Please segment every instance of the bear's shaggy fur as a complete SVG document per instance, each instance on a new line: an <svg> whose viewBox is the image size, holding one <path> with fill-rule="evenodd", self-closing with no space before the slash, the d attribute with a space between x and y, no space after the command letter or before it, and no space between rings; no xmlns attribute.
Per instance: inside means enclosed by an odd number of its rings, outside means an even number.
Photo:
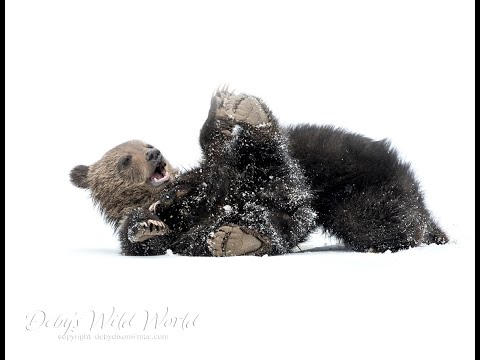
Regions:
<svg viewBox="0 0 480 360"><path fill-rule="evenodd" d="M102 158L90 166L80 165L73 168L70 174L71 182L78 187L90 190L92 199L104 216L107 222L118 228L121 219L134 209L155 202L163 192L166 184L178 173L156 148L139 140L133 140L121 144L113 148L104 154ZM155 182L154 178L162 178L162 172L164 176L163 181Z"/></svg>
<svg viewBox="0 0 480 360"><path fill-rule="evenodd" d="M329 126L300 125L288 128L289 148L291 156L298 160L305 173L313 194L313 206L318 216L318 224L341 240L348 248L358 251L368 251L383 252L387 250L397 251L425 243L445 244L449 239L435 222L426 207L418 183L409 165L401 160L396 152L386 140L374 141L366 137Z"/></svg>
<svg viewBox="0 0 480 360"><path fill-rule="evenodd" d="M99 161L90 167L78 166L71 171L72 182L77 186L90 189L94 200L119 233L123 253L129 255L161 255L168 249L187 255L204 255L281 254L289 251L318 226L338 237L349 248L356 251L395 251L426 243L446 243L448 238L433 220L425 206L418 184L408 164L401 161L396 152L387 141L377 141L330 126L303 125L281 129L275 118L260 99L245 95L235 95L223 90L214 95L208 118L201 131L200 138L204 158L198 167L179 175L161 156L153 161L147 154L156 151L137 141L122 144L111 150ZM158 200L156 204L148 211L145 207ZM130 158L130 165L124 163L125 156ZM162 179L156 184L151 178Z"/></svg>
<svg viewBox="0 0 480 360"><path fill-rule="evenodd" d="M94 202L98 204L108 220L118 229L123 253L129 255L150 255L163 254L168 249L183 255L213 255L217 256L251 254L257 255L286 253L299 242L305 241L307 236L315 227L315 214L311 207L311 195L302 172L297 162L290 157L284 132L270 111L260 99L245 95L235 95L225 91L216 93L213 99L209 115L201 134L201 142L204 158L197 167L175 177L173 181L165 182L158 187L151 187L152 170L172 169L162 157L160 161L166 165L158 169L157 163L150 164L145 144L137 141L122 144L111 150L99 161L90 167L80 166L73 169L71 174L72 182L78 186L85 184L91 191ZM159 200L153 209L156 215L144 208L152 203L152 196ZM133 160L124 169L122 159L129 155ZM135 177L121 171L141 174ZM142 191L146 192L144 198L139 198ZM164 228L163 224L168 225L168 234ZM83 169L84 177L78 170Z"/></svg>

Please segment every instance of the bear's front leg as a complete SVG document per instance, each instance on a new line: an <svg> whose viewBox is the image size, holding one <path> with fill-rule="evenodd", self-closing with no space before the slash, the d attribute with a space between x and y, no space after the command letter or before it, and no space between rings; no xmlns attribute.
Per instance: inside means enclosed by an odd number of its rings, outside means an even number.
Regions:
<svg viewBox="0 0 480 360"><path fill-rule="evenodd" d="M167 225L163 222L153 213L142 208L138 208L131 211L125 218L120 227L120 232L124 232L127 238L131 243L142 242L150 238L157 236L165 235L168 231Z"/></svg>
<svg viewBox="0 0 480 360"><path fill-rule="evenodd" d="M130 229L128 238L130 242L142 242L153 237L158 236L165 235L167 231L166 230L166 225L162 221L158 220L148 219L148 220L140 222L135 223Z"/></svg>
<svg viewBox="0 0 480 360"><path fill-rule="evenodd" d="M166 224L159 219L156 215L145 209L141 208L136 208L126 214L118 229L122 249L122 253L126 255L160 255L165 253L166 247L166 240L161 238L167 234L169 230Z"/></svg>

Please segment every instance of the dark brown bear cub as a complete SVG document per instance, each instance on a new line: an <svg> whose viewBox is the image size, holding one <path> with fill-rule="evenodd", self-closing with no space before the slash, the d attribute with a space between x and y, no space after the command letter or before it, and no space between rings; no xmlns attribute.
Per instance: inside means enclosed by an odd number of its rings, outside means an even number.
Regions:
<svg viewBox="0 0 480 360"><path fill-rule="evenodd" d="M98 204L107 219L118 230L123 253L129 255L154 255L166 253L167 248L180 255L210 255L219 256L252 254L257 255L268 254L272 255L287 253L297 244L306 240L307 236L315 227L315 213L311 207L311 193L298 163L290 157L284 132L265 104L255 97L246 95L235 95L223 90L214 96L208 118L201 134L201 141L204 157L199 166L181 174L176 174L164 158L152 162L149 155L154 150L137 141L123 144L111 150L99 161L90 167L80 166L72 170L71 176L73 184L91 189L93 201ZM156 206L146 209L157 199Z"/></svg>
<svg viewBox="0 0 480 360"><path fill-rule="evenodd" d="M417 181L408 163L402 162L387 140L374 141L366 137L329 126L302 125L282 129L262 100L252 96L219 91L213 97L209 115L201 131L200 140L204 156L199 167L178 175L165 160L151 163L144 144L137 148L130 164L120 160L131 153L123 144L107 153L100 161L88 168L81 165L72 171L72 182L78 186L89 188L96 203L119 231L123 253L133 255L149 255L162 254L169 248L178 253L188 255L205 255L282 254L290 251L316 227L320 227L339 238L348 248L357 251L396 251L426 243L444 244L449 240L427 210ZM147 207L154 201L158 201L148 211Z"/></svg>

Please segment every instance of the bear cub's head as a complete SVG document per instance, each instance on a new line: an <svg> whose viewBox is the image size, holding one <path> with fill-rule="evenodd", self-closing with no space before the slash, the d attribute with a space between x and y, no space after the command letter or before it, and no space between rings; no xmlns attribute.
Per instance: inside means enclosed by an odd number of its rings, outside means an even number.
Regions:
<svg viewBox="0 0 480 360"><path fill-rule="evenodd" d="M90 166L80 165L73 168L70 173L70 179L73 184L80 188L88 189L94 202L100 209L107 221L117 226L124 214L129 210L136 207L147 207L158 199L158 195L176 174L177 172L156 148L139 140L133 140L121 144L113 148L104 154L102 158Z"/></svg>

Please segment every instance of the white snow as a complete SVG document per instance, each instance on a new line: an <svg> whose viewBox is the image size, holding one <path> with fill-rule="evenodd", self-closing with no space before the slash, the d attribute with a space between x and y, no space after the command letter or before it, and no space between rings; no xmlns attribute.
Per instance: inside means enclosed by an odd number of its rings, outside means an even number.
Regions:
<svg viewBox="0 0 480 360"><path fill-rule="evenodd" d="M232 128L232 132L231 132L233 137L238 137L239 134L242 129L242 127L238 125L234 125L233 130Z"/></svg>
<svg viewBox="0 0 480 360"><path fill-rule="evenodd" d="M215 1L136 3L88 0L80 3L8 0L6 4L6 359L62 359L111 358L206 359L474 359L475 188L474 183L474 1L334 2L261 2L244 0L241 5ZM430 245L397 253L365 254L340 251L335 240L318 231L300 248L322 250L280 256L221 258L192 258L179 256L121 257L115 236L94 208L86 192L70 184L68 173L76 165L93 163L109 148L129 139L140 139L157 146L165 157L180 168L194 165L200 157L198 134L207 114L212 90L223 82L263 98L283 125L304 122L341 126L376 139L388 137L404 159L410 161L423 187L428 207L453 241L445 246ZM25 172L36 174L34 185Z"/></svg>

